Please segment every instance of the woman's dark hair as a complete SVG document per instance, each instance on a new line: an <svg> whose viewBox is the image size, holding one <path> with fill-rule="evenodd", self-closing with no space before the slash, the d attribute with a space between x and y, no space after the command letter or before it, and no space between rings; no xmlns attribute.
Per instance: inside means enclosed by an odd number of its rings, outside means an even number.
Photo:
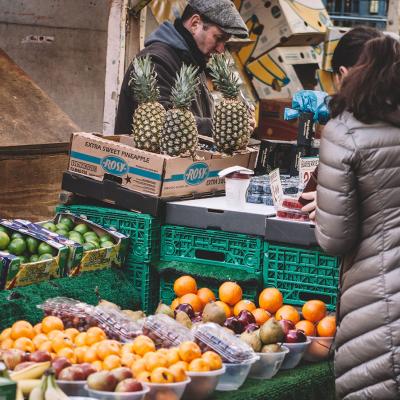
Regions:
<svg viewBox="0 0 400 400"><path fill-rule="evenodd" d="M381 32L375 28L363 26L359 26L350 30L340 39L334 51L331 62L332 68L334 73L339 73L340 66L343 66L347 68L354 66L357 62L365 44L365 43L371 39L382 36Z"/></svg>
<svg viewBox="0 0 400 400"><path fill-rule="evenodd" d="M372 123L380 120L384 120L387 114L396 110L400 107L400 42L392 37L383 34L370 40L365 44L358 61L350 70L342 82L340 90L332 99L329 105L331 110L332 117L335 117L347 110L353 113L358 120L365 123Z"/></svg>

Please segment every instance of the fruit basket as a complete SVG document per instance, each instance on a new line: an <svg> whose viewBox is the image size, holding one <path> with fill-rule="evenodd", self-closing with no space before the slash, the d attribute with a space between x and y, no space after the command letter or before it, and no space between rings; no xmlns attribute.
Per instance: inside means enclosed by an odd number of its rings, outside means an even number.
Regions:
<svg viewBox="0 0 400 400"><path fill-rule="evenodd" d="M254 363L251 368L249 375L251 378L260 379L271 379L279 370L283 362L285 357L289 351L288 347L282 346L280 352L255 353L259 356L259 360Z"/></svg>
<svg viewBox="0 0 400 400"><path fill-rule="evenodd" d="M183 395L183 400L203 400L208 398L215 390L221 377L225 373L226 369L224 365L223 367L217 370L210 371L204 372L191 372L191 371L187 373L191 380L191 381L187 386Z"/></svg>

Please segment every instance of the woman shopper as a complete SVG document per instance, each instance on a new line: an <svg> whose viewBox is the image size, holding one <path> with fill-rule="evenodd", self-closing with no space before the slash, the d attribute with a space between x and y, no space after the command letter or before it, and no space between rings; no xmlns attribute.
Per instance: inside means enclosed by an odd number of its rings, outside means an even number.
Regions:
<svg viewBox="0 0 400 400"><path fill-rule="evenodd" d="M325 128L321 138L317 193L316 228L317 239L323 250L330 254L342 256L340 279L340 299L337 312L338 326L335 342L335 361L336 393L338 398L348 400L363 399L400 399L400 43L391 37L382 34L366 43L356 65L350 69L341 84L339 92L330 103L332 118Z"/></svg>

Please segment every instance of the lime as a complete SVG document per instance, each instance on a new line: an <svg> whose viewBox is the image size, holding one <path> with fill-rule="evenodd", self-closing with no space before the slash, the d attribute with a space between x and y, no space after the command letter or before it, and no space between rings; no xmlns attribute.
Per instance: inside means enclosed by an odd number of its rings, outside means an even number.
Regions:
<svg viewBox="0 0 400 400"><path fill-rule="evenodd" d="M24 264L29 262L29 261L28 257L21 255L17 256L17 257L20 261L21 264Z"/></svg>
<svg viewBox="0 0 400 400"><path fill-rule="evenodd" d="M66 236L67 238L68 234L68 231L64 229L59 229L55 231L57 232L56 233L59 235Z"/></svg>
<svg viewBox="0 0 400 400"><path fill-rule="evenodd" d="M20 255L24 253L26 249L26 245L25 241L21 238L18 238L18 237L10 241L8 247L8 251L12 254L16 255L16 256Z"/></svg>
<svg viewBox="0 0 400 400"><path fill-rule="evenodd" d="M112 239L110 235L109 234L105 234L101 236L100 237L100 242L108 241L112 241Z"/></svg>
<svg viewBox="0 0 400 400"><path fill-rule="evenodd" d="M41 242L38 247L38 254L41 255L48 253L48 254L52 254L53 252L53 248L48 244L44 242Z"/></svg>
<svg viewBox="0 0 400 400"><path fill-rule="evenodd" d="M55 224L51 222L47 222L42 225L45 229L51 230L49 231L55 232L56 230L57 229Z"/></svg>
<svg viewBox="0 0 400 400"><path fill-rule="evenodd" d="M40 255L38 260L41 261L51 259L53 258L52 254L47 253L43 253L45 254Z"/></svg>
<svg viewBox="0 0 400 400"><path fill-rule="evenodd" d="M88 251L97 249L96 245L94 243L88 242L83 244L83 249L84 251Z"/></svg>
<svg viewBox="0 0 400 400"><path fill-rule="evenodd" d="M37 252L38 244L39 246L39 241L36 239L32 237L27 237L26 240L27 250L28 248L29 253L33 254Z"/></svg>
<svg viewBox="0 0 400 400"><path fill-rule="evenodd" d="M56 223L56 230L64 230L68 231L70 230L68 225L62 223L58 223L57 225Z"/></svg>
<svg viewBox="0 0 400 400"><path fill-rule="evenodd" d="M98 240L90 239L86 241L86 243L90 243L94 245L96 249L100 248L100 244Z"/></svg>
<svg viewBox="0 0 400 400"><path fill-rule="evenodd" d="M64 217L60 219L59 223L66 225L68 227L68 231L72 230L74 226L74 224L72 220L66 217Z"/></svg>
<svg viewBox="0 0 400 400"><path fill-rule="evenodd" d="M83 236L85 239L89 237L93 237L97 239L97 240L99 239L97 234L93 231L89 231L85 233L84 232Z"/></svg>
<svg viewBox="0 0 400 400"><path fill-rule="evenodd" d="M114 243L110 241L103 241L102 243L101 241L101 246L102 248L106 248L114 246Z"/></svg>
<svg viewBox="0 0 400 400"><path fill-rule="evenodd" d="M9 232L8 229L1 225L0 226L0 231L3 232L7 233L9 236Z"/></svg>
<svg viewBox="0 0 400 400"><path fill-rule="evenodd" d="M81 244L85 243L83 238L79 233L72 231L70 231L68 236L72 241L77 242ZM74 232L75 234L72 233Z"/></svg>
<svg viewBox="0 0 400 400"><path fill-rule="evenodd" d="M77 232L78 232L83 235L83 234L88 232L89 230L88 226L86 224L82 223L77 225L72 229Z"/></svg>
<svg viewBox="0 0 400 400"><path fill-rule="evenodd" d="M22 238L23 240L23 235L21 233L17 232L13 232L11 235L11 240L14 239L18 238Z"/></svg>
<svg viewBox="0 0 400 400"><path fill-rule="evenodd" d="M0 250L5 250L9 244L10 243L10 239L7 233L3 231L0 231Z"/></svg>
<svg viewBox="0 0 400 400"><path fill-rule="evenodd" d="M29 262L37 262L39 260L39 256L36 254L34 254L29 258Z"/></svg>

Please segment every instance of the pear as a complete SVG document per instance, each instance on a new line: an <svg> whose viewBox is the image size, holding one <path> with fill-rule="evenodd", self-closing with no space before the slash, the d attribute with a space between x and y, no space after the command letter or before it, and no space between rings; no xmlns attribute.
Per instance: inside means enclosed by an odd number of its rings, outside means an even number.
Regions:
<svg viewBox="0 0 400 400"><path fill-rule="evenodd" d="M128 317L133 321L138 321L138 320L146 317L146 315L143 311L139 310L139 311L126 310L122 310L122 313L126 315Z"/></svg>
<svg viewBox="0 0 400 400"><path fill-rule="evenodd" d="M164 314L172 318L174 318L174 312L168 305L164 304L160 301L157 308L155 312L155 314Z"/></svg>
<svg viewBox="0 0 400 400"><path fill-rule="evenodd" d="M240 335L240 339L245 342L256 352L260 352L263 345L259 336L257 332L256 331L250 332L245 331Z"/></svg>
<svg viewBox="0 0 400 400"><path fill-rule="evenodd" d="M259 334L261 340L264 345L277 343L283 341L285 335L282 326L274 318L270 318L261 326Z"/></svg>
<svg viewBox="0 0 400 400"><path fill-rule="evenodd" d="M213 322L218 324L221 325L225 322L226 318L226 315L224 310L214 302L209 302L211 303L207 303L203 310L202 317L203 322Z"/></svg>
<svg viewBox="0 0 400 400"><path fill-rule="evenodd" d="M276 344L271 344L265 345L261 348L261 352L263 353L280 352L282 351L281 346L279 344L275 343Z"/></svg>
<svg viewBox="0 0 400 400"><path fill-rule="evenodd" d="M181 311L177 311L175 319L178 322L189 329L191 329L192 325L192 322L188 315L185 312Z"/></svg>

